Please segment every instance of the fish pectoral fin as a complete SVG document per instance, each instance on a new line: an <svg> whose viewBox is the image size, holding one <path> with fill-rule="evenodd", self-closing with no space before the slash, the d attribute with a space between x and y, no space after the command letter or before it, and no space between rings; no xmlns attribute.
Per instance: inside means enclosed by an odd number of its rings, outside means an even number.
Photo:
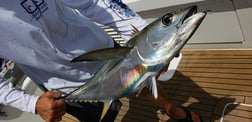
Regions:
<svg viewBox="0 0 252 122"><path fill-rule="evenodd" d="M150 90L154 98L157 99L158 97L157 83L156 78L154 75L151 80L148 80L147 88Z"/></svg>
<svg viewBox="0 0 252 122"><path fill-rule="evenodd" d="M118 48L109 48L101 49L85 53L73 59L71 62L89 61L98 61L114 59L116 58L117 59L121 59L125 58L132 48L124 47L120 47Z"/></svg>
<svg viewBox="0 0 252 122"><path fill-rule="evenodd" d="M105 116L108 110L109 109L112 102L112 100L108 101L103 101L104 105L103 104L103 109L101 114L100 119L99 121L103 121L102 120Z"/></svg>

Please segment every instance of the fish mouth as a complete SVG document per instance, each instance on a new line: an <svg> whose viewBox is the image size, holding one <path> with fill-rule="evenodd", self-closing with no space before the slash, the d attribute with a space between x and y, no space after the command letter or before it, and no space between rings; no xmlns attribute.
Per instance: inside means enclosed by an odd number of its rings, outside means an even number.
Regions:
<svg viewBox="0 0 252 122"><path fill-rule="evenodd" d="M187 13L184 17L181 22L183 23L190 17L197 13L198 9L197 6L193 6L189 7L185 9L187 12Z"/></svg>

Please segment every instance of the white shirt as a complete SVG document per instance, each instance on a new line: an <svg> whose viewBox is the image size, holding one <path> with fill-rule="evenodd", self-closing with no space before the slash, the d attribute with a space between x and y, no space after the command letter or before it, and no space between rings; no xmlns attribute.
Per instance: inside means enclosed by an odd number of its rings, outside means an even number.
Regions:
<svg viewBox="0 0 252 122"><path fill-rule="evenodd" d="M102 48L113 47L113 40L106 32L92 22L92 21L109 26L119 32L119 34L127 40L130 38L130 34L132 30L131 24L141 29L146 25L146 22L128 8L122 5L121 0L1 0L0 3L0 57L11 60L16 64L37 84L42 84L49 90L56 90L64 93L68 93L83 84L93 76L103 63L101 62L92 62L70 63L73 58L79 55L89 51ZM36 96L27 94L20 90L14 87L3 79L0 79L0 103L18 108L24 111L35 113L35 107L38 97Z"/></svg>

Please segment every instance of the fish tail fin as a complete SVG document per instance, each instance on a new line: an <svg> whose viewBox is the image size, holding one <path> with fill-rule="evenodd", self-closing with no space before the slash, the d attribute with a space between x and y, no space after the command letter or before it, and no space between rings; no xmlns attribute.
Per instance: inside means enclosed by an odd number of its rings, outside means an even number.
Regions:
<svg viewBox="0 0 252 122"><path fill-rule="evenodd" d="M109 109L112 102L112 100L110 101L104 101L103 109L101 115L99 122L100 121L101 122L102 120L105 116L108 110Z"/></svg>

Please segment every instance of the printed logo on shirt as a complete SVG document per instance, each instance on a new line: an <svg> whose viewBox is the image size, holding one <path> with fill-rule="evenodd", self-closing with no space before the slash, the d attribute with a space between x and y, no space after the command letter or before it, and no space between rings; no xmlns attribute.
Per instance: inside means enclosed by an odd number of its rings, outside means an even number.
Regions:
<svg viewBox="0 0 252 122"><path fill-rule="evenodd" d="M119 16L125 19L127 18L131 18L136 16L135 12L134 12L125 4L120 0L104 0L104 2L106 5L117 13L118 13Z"/></svg>
<svg viewBox="0 0 252 122"><path fill-rule="evenodd" d="M48 5L47 4L44 0L23 0L21 3L21 5L26 11L27 12L30 14L31 14L32 18L35 18L36 20L40 19L43 13L48 9Z"/></svg>

